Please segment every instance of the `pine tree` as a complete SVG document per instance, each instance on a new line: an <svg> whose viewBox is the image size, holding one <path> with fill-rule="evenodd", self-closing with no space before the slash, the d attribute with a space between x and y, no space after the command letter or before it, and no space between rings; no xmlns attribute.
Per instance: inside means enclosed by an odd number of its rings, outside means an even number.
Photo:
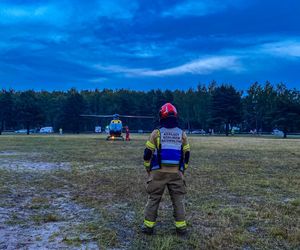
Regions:
<svg viewBox="0 0 300 250"><path fill-rule="evenodd" d="M278 84L276 91L277 95L276 100L276 105L273 114L273 119L272 124L282 130L284 134L284 138L286 138L288 132L295 130L300 119L300 95L299 91L293 90L288 90L284 84Z"/></svg>
<svg viewBox="0 0 300 250"><path fill-rule="evenodd" d="M78 133L81 131L82 119L80 116L84 112L85 108L85 103L82 95L75 89L70 89L67 94L67 97L65 102L63 106L62 121L63 119L63 129L67 131L71 131L74 133Z"/></svg>
<svg viewBox="0 0 300 250"><path fill-rule="evenodd" d="M3 131L8 124L12 122L12 118L14 114L14 105L13 94L14 94L12 90L9 91L3 90L0 93L0 135L1 135Z"/></svg>
<svg viewBox="0 0 300 250"><path fill-rule="evenodd" d="M17 100L17 113L19 120L22 124L27 130L27 134L31 133L30 132L30 128L34 127L35 126L40 126L40 124L44 121L45 113L41 108L38 102L38 100L34 91L30 90L29 91L21 92Z"/></svg>
<svg viewBox="0 0 300 250"><path fill-rule="evenodd" d="M215 124L225 124L225 131L227 137L229 133L229 125L232 125L240 121L241 117L241 93L235 90L234 86L228 85L224 85L215 88L212 95L212 119Z"/></svg>

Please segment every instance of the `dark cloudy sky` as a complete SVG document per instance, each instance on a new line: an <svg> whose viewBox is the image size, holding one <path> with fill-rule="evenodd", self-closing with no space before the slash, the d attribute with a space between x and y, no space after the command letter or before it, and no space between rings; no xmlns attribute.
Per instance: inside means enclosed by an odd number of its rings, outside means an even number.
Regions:
<svg viewBox="0 0 300 250"><path fill-rule="evenodd" d="M195 86L199 83L208 83L215 79L218 83L231 83L240 89L245 89L256 80L262 83L269 79L272 83L284 82L290 87L300 88L300 1L294 0L143 0L0 0L0 87L20 89L43 89L50 90L57 89L64 90L74 86L79 89L108 88L126 88L144 90L155 88L184 89Z"/></svg>

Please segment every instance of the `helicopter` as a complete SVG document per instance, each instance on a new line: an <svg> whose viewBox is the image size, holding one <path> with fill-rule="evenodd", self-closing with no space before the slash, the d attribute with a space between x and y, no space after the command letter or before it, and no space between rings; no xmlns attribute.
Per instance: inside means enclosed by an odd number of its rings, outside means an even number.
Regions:
<svg viewBox="0 0 300 250"><path fill-rule="evenodd" d="M121 119L120 121L120 117L125 118L133 118L148 119L152 119L155 117L153 116L143 116L125 115L114 114L112 115L80 115L83 117L105 118L112 118L112 119L109 125L109 134L106 140L115 140L120 139L124 141L124 137L122 135L122 131L123 125Z"/></svg>

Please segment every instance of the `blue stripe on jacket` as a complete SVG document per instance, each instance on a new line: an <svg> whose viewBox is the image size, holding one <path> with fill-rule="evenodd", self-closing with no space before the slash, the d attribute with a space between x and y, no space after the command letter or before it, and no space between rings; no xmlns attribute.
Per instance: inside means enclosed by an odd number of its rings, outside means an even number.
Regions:
<svg viewBox="0 0 300 250"><path fill-rule="evenodd" d="M179 164L181 157L181 150L169 149L162 149L161 152L161 157L162 161L178 161Z"/></svg>

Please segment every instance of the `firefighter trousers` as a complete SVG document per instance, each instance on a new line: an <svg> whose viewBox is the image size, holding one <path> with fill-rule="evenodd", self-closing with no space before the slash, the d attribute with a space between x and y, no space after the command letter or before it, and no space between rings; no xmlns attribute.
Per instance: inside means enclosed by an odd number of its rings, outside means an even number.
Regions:
<svg viewBox="0 0 300 250"><path fill-rule="evenodd" d="M173 206L174 211L173 214L175 222L180 222L185 221L185 217L184 196L186 193L186 189L185 182L181 173L170 173L166 172L152 171L147 182L146 186L146 190L148 194L148 199L145 210L145 221L155 222L157 217L158 208L165 189L167 187Z"/></svg>

